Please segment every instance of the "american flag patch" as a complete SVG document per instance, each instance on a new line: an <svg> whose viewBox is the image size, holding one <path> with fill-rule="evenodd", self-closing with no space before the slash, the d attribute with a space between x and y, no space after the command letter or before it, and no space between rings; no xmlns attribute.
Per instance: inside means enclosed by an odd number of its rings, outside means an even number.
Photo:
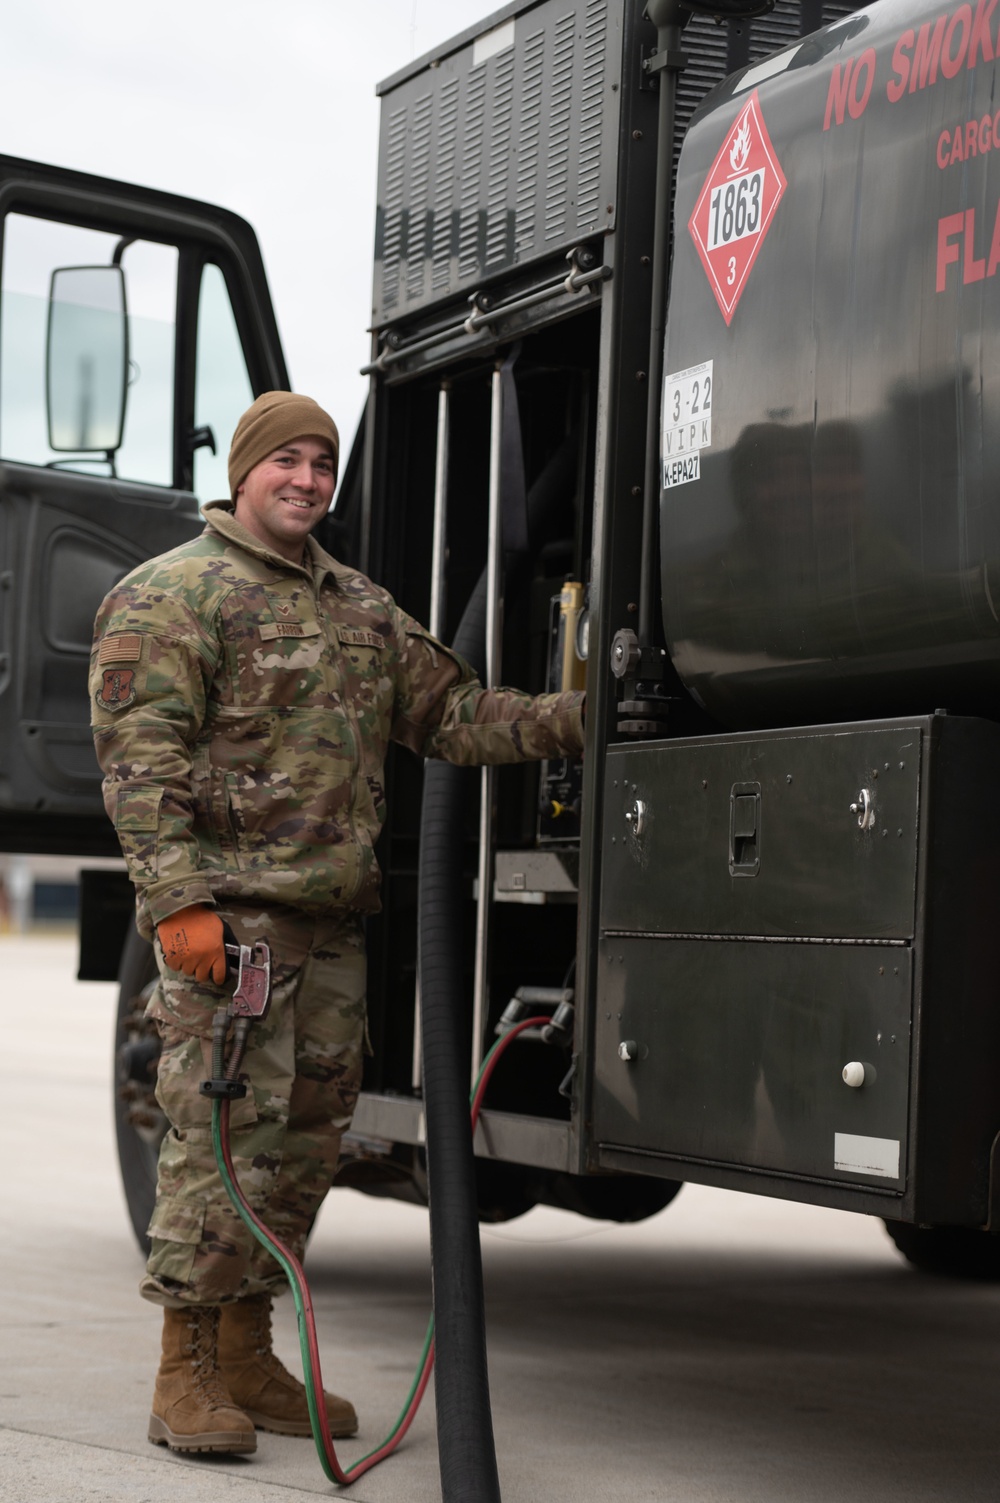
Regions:
<svg viewBox="0 0 1000 1503"><path fill-rule="evenodd" d="M113 663L122 663L138 661L141 657L142 647L142 636L137 633L114 633L104 637L101 642L98 655L98 664Z"/></svg>

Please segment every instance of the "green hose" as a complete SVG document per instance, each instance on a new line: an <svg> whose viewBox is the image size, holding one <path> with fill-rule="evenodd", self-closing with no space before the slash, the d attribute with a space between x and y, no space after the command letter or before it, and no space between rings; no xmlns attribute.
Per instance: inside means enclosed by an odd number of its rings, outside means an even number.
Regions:
<svg viewBox="0 0 1000 1503"><path fill-rule="evenodd" d="M433 1358L434 1316L430 1317L417 1369L403 1407L390 1434L376 1447L348 1469L341 1468L329 1435L311 1301L302 1266L293 1252L271 1234L247 1202L237 1183L229 1146L229 1099L216 1096L212 1102L212 1143L220 1178L236 1212L258 1242L275 1258L288 1280L295 1304L304 1379L311 1426L321 1466L330 1482L348 1486L393 1450L412 1421L430 1373ZM518 1024L496 1042L484 1058L470 1094L471 1125L474 1132L485 1088L498 1057L523 1030L547 1023L547 1018L530 1018ZM232 1079L242 1057L241 1046L229 1063L226 1073ZM222 1073L217 1060L213 1070L217 1076Z"/></svg>

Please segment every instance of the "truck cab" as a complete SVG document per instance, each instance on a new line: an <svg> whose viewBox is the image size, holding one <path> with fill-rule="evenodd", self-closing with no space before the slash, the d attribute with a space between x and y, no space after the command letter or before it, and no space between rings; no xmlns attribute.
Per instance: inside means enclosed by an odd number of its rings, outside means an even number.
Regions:
<svg viewBox="0 0 1000 1503"><path fill-rule="evenodd" d="M288 383L257 242L247 223L222 209L145 189L0 156L0 788L0 850L78 855L118 854L103 808L89 725L87 670L95 609L116 580L148 557L177 545L200 530L198 503L226 493L226 445L237 416L258 392Z"/></svg>

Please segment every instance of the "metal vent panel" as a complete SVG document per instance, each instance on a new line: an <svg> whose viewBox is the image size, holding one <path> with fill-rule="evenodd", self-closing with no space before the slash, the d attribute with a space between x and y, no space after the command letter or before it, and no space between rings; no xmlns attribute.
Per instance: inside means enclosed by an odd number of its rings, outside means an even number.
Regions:
<svg viewBox="0 0 1000 1503"><path fill-rule="evenodd" d="M379 327L469 290L488 277L576 244L581 239L613 227L618 127L621 29L614 0L545 0L401 82L384 94L379 169L373 321ZM491 50L489 35L507 43Z"/></svg>
<svg viewBox="0 0 1000 1503"><path fill-rule="evenodd" d="M799 39L802 27L802 8L798 0L778 0L772 13L758 18L750 25L750 38L748 62L755 63ZM824 17L824 25L828 18Z"/></svg>
<svg viewBox="0 0 1000 1503"><path fill-rule="evenodd" d="M678 78L676 113L676 127L674 161L675 171L682 141L694 112L704 98L726 75L729 70L727 64L730 40L728 27L716 23L713 18L694 14L683 33L683 48L689 62Z"/></svg>
<svg viewBox="0 0 1000 1503"><path fill-rule="evenodd" d="M449 284L454 246L452 206L453 189L456 161L459 81L451 78L441 90L438 106L437 171L433 189L433 200L430 227L432 292L436 295L444 291Z"/></svg>
<svg viewBox="0 0 1000 1503"><path fill-rule="evenodd" d="M390 112L387 133L385 184L386 222L385 265L388 273L385 289L386 299L398 303L400 296L399 280L402 261L401 252L407 217L404 176L405 171L407 112L401 108Z"/></svg>
<svg viewBox="0 0 1000 1503"><path fill-rule="evenodd" d="M790 45L821 25L826 26L852 15L863 6L847 0L777 0L774 11L751 21L733 21L726 25L719 24L710 16L694 15L683 31L683 48L690 61L679 78L675 167L684 135L695 111L708 92L736 68L761 61L776 51Z"/></svg>
<svg viewBox="0 0 1000 1503"><path fill-rule="evenodd" d="M824 0L821 6L800 3L800 0L777 0L774 11L753 21L750 31L750 62L757 62L793 42L819 25L829 25L856 12L861 6L848 0Z"/></svg>

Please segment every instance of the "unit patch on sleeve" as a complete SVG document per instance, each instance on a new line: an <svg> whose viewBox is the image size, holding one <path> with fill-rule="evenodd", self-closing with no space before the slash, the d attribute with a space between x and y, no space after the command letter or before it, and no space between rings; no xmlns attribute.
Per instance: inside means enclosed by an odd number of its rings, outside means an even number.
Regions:
<svg viewBox="0 0 1000 1503"><path fill-rule="evenodd" d="M123 710L133 703L136 697L135 670L119 668L104 669L100 686L96 693L95 698L98 707L111 712Z"/></svg>

